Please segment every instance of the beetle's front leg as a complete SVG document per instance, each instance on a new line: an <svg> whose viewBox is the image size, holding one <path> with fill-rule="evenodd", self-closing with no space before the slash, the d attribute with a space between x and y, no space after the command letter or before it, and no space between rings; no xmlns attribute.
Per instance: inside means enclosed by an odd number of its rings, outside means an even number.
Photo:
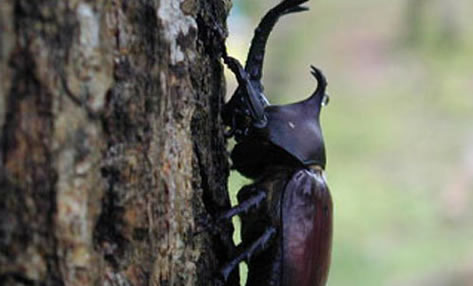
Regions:
<svg viewBox="0 0 473 286"><path fill-rule="evenodd" d="M232 57L225 56L224 61L230 70L235 74L239 87L237 91L230 101L226 106L225 113L239 112L236 109L243 106L244 112L248 112L248 114L251 119L251 124L258 128L262 128L266 126L267 120L264 112L264 108L267 104L267 101L253 85L250 80L250 76L238 60ZM241 102L234 102L236 101L243 101ZM227 110L232 109L234 110Z"/></svg>
<svg viewBox="0 0 473 286"><path fill-rule="evenodd" d="M240 254L229 262L223 267L221 268L220 273L221 277L226 281L233 270L244 260L248 260L256 253L265 250L269 243L276 233L276 229L270 225L265 231L258 239L246 248L242 250ZM238 246L241 247L241 245Z"/></svg>

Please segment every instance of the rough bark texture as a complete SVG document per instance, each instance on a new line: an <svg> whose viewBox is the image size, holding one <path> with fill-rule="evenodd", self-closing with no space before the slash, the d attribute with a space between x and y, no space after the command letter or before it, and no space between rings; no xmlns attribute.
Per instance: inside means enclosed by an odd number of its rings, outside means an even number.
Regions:
<svg viewBox="0 0 473 286"><path fill-rule="evenodd" d="M217 47L220 41L213 27L223 27L230 5L229 0L102 0L98 1L2 0L0 6L0 251L0 285L209 285L214 272L232 252L231 225L220 236L212 236L207 233L196 235L197 218L220 211L229 206L226 184L228 168L220 115L224 91L223 72ZM236 285L236 275L230 284Z"/></svg>

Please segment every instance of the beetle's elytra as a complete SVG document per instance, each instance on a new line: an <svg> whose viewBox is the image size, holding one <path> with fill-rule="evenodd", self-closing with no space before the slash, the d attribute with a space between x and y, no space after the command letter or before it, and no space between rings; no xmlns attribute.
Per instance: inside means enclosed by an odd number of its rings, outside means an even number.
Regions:
<svg viewBox="0 0 473 286"><path fill-rule="evenodd" d="M220 216L226 219L238 214L242 221L242 243L238 246L239 254L221 269L220 273L224 281L241 261L247 261L249 270L247 286L321 286L326 284L330 263L332 232L332 200L323 174L326 162L325 149L319 120L321 109L327 99L326 89L327 83L325 77L319 69L312 67L312 75L317 79L317 88L311 96L303 101L287 105L271 105L264 95L261 81L266 42L271 31L279 18L284 15L309 10L301 4L309 0L284 0L267 12L256 29L250 48L245 67L224 52L223 58L225 63L237 77L238 87L231 99L224 107L222 117L229 130L228 135L234 137L237 143L232 152L231 156L234 168L242 174L254 180L253 184L243 187L238 194L239 204Z"/></svg>

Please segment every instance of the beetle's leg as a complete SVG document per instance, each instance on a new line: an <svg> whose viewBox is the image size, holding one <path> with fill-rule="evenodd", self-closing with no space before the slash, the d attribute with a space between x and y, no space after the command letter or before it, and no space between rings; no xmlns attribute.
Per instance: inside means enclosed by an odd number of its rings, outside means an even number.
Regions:
<svg viewBox="0 0 473 286"><path fill-rule="evenodd" d="M245 67L246 71L249 73L251 82L252 82L254 87L262 94L263 88L260 81L262 76L262 68L267 40L274 26L280 17L286 14L305 11L309 8L300 5L308 1L309 0L285 0L267 12L255 30L254 36L251 43Z"/></svg>
<svg viewBox="0 0 473 286"><path fill-rule="evenodd" d="M264 108L267 104L264 99L254 87L250 81L249 75L242 66L238 60L232 57L224 56L224 61L230 70L235 74L239 87L235 95L237 96L242 93L245 105L248 109L249 114L252 120L252 125L258 128L262 128L266 125L267 121L266 117L264 113ZM232 100L239 100L238 97Z"/></svg>
<svg viewBox="0 0 473 286"><path fill-rule="evenodd" d="M216 219L214 219L209 215L202 215L197 217L197 225L199 225L198 229L193 235L198 235L205 231L209 231L213 234L218 233L219 229L225 221L229 221L232 217L238 215L242 213L246 213L253 208L257 208L266 197L266 192L263 190L258 190L253 187L245 187L239 192L248 192L251 194L246 198L234 207L218 215Z"/></svg>
<svg viewBox="0 0 473 286"><path fill-rule="evenodd" d="M276 229L273 227L268 227L264 233L253 243L249 247L244 250L236 257L231 261L221 268L220 273L225 282L231 273L238 265L238 264L244 260L249 260L254 253L264 250L267 246L269 241L273 238L276 233Z"/></svg>
<svg viewBox="0 0 473 286"><path fill-rule="evenodd" d="M241 202L236 206L223 213L217 218L217 222L221 222L222 221L231 219L233 216L238 215L242 213L247 213L250 209L258 207L262 201L266 198L266 192L265 192L261 190L259 191L258 191L253 195L244 201Z"/></svg>

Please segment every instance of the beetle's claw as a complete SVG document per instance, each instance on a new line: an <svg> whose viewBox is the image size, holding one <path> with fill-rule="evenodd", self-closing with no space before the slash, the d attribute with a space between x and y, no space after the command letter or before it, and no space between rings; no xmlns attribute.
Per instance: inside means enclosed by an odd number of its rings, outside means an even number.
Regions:
<svg viewBox="0 0 473 286"><path fill-rule="evenodd" d="M221 279L222 279L224 283L225 282L229 279L228 278L233 270L234 269L229 267L225 267L219 271L219 275Z"/></svg>
<svg viewBox="0 0 473 286"><path fill-rule="evenodd" d="M241 64L237 59L230 56L223 56L224 62L228 67L236 76L238 81L247 81L248 79L248 75L247 73Z"/></svg>

